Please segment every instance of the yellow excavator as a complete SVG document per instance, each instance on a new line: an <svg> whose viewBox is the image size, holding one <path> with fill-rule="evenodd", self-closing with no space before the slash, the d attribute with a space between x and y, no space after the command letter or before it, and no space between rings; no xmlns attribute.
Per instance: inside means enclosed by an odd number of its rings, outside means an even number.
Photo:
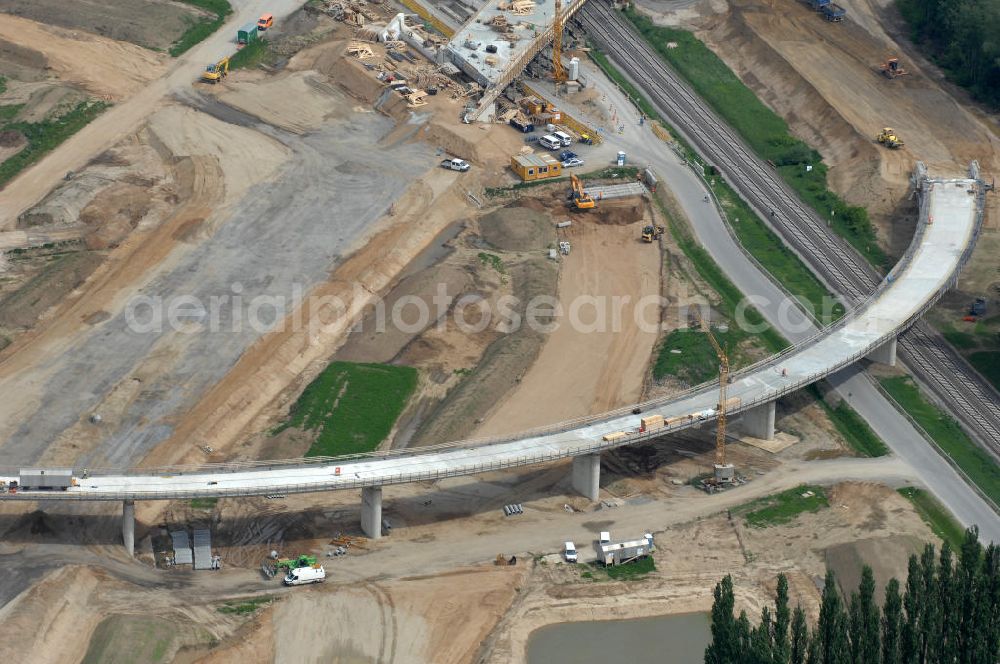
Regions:
<svg viewBox="0 0 1000 664"><path fill-rule="evenodd" d="M665 227L652 225L648 225L643 228L641 237L643 242L647 243L651 243L660 238L665 233Z"/></svg>
<svg viewBox="0 0 1000 664"><path fill-rule="evenodd" d="M216 63L208 65L205 71L202 75L202 81L212 83L220 82L228 74L229 68L229 57L225 57Z"/></svg>
<svg viewBox="0 0 1000 664"><path fill-rule="evenodd" d="M571 199L576 210L593 209L595 206L595 201L584 189L581 180L575 174L571 174L571 188L572 186Z"/></svg>
<svg viewBox="0 0 1000 664"><path fill-rule="evenodd" d="M889 127L884 127L876 138L877 142L891 149L897 149L904 146L904 142L899 137L896 133L895 130Z"/></svg>

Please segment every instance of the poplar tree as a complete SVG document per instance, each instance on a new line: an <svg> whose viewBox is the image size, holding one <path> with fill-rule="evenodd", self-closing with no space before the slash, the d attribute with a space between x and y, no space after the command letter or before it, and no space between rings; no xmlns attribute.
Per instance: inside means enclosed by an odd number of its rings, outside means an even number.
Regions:
<svg viewBox="0 0 1000 664"><path fill-rule="evenodd" d="M894 578L888 582L885 591L885 599L883 605L881 628L881 664L901 664L900 646L902 611L902 602L899 592L899 582Z"/></svg>
<svg viewBox="0 0 1000 664"><path fill-rule="evenodd" d="M805 664L807 658L809 653L809 637L805 614L801 607L797 606L793 613L791 625L790 654L789 660L790 664Z"/></svg>
<svg viewBox="0 0 1000 664"><path fill-rule="evenodd" d="M727 575L714 588L714 599L711 614L711 624L712 642L706 649L704 660L706 664L731 664L737 661L738 649L736 626L733 613L735 601L731 576Z"/></svg>
<svg viewBox="0 0 1000 664"><path fill-rule="evenodd" d="M790 611L788 605L788 583L785 574L779 574L777 580L777 586L775 600L775 617L773 639L772 664L788 664L790 656L789 639L789 633Z"/></svg>

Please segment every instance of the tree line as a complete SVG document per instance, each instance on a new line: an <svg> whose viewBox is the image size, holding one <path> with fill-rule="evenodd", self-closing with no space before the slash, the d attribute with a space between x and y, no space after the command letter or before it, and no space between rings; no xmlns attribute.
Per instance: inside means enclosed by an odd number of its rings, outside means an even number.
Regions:
<svg viewBox="0 0 1000 664"><path fill-rule="evenodd" d="M715 586L711 618L712 639L705 652L704 664L996 664L1000 655L1000 548L994 543L983 549L976 527L968 529L956 557L946 541L937 556L933 545L928 543L920 556L910 556L905 588L894 578L887 583L881 608L876 601L874 576L870 567L864 565L858 589L843 601L833 571L827 571L817 623L810 628L803 608L790 609L786 576L778 575L774 607L764 606L758 624L752 625L745 611L735 617L733 583L730 575Z"/></svg>
<svg viewBox="0 0 1000 664"><path fill-rule="evenodd" d="M1000 0L897 0L897 6L911 28L915 41L929 48L931 57L953 76L956 82L969 89L975 97L995 108L1000 107Z"/></svg>

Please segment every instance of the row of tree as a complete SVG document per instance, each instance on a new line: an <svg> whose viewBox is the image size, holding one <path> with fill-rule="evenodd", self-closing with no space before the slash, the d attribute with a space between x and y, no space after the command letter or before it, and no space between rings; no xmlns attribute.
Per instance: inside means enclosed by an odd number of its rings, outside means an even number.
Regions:
<svg viewBox="0 0 1000 664"><path fill-rule="evenodd" d="M995 107L1000 107L1000 2L996 0L897 0L898 7L911 26L915 41L927 45L933 58L954 77L958 83L970 89L977 98Z"/></svg>
<svg viewBox="0 0 1000 664"><path fill-rule="evenodd" d="M763 608L758 625L752 625L744 610L735 617L733 585L730 575L715 586L711 620L712 641L705 651L705 664L996 664L1000 659L1000 548L994 543L983 549L976 528L970 528L955 561L951 547L946 542L937 557L934 546L928 543L921 556L910 556L905 588L894 578L887 583L881 608L875 598L875 582L871 567L864 566L859 586L846 603L842 599L833 572L827 572L818 621L811 629L802 607L790 608L786 576L779 575L774 607Z"/></svg>

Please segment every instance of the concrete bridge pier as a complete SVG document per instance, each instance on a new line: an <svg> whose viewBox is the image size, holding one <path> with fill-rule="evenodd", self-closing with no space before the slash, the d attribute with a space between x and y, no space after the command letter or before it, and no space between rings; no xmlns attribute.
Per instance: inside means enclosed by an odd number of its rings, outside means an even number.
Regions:
<svg viewBox="0 0 1000 664"><path fill-rule="evenodd" d="M868 354L867 358L874 362L891 366L896 366L897 337L894 337L876 348Z"/></svg>
<svg viewBox="0 0 1000 664"><path fill-rule="evenodd" d="M362 492L361 528L365 535L371 539L380 539L382 532L382 486L375 486L373 487L363 487Z"/></svg>
<svg viewBox="0 0 1000 664"><path fill-rule="evenodd" d="M773 440L775 431L775 402L771 401L762 405L749 409L742 414L742 424L745 433L752 437L764 440Z"/></svg>
<svg viewBox="0 0 1000 664"><path fill-rule="evenodd" d="M123 513L122 528L123 542L127 553L130 558L134 556L135 511L135 504L133 500L125 500L123 503Z"/></svg>
<svg viewBox="0 0 1000 664"><path fill-rule="evenodd" d="M591 501L597 501L599 496L600 480L600 452L574 457L572 469L572 485L573 489Z"/></svg>

